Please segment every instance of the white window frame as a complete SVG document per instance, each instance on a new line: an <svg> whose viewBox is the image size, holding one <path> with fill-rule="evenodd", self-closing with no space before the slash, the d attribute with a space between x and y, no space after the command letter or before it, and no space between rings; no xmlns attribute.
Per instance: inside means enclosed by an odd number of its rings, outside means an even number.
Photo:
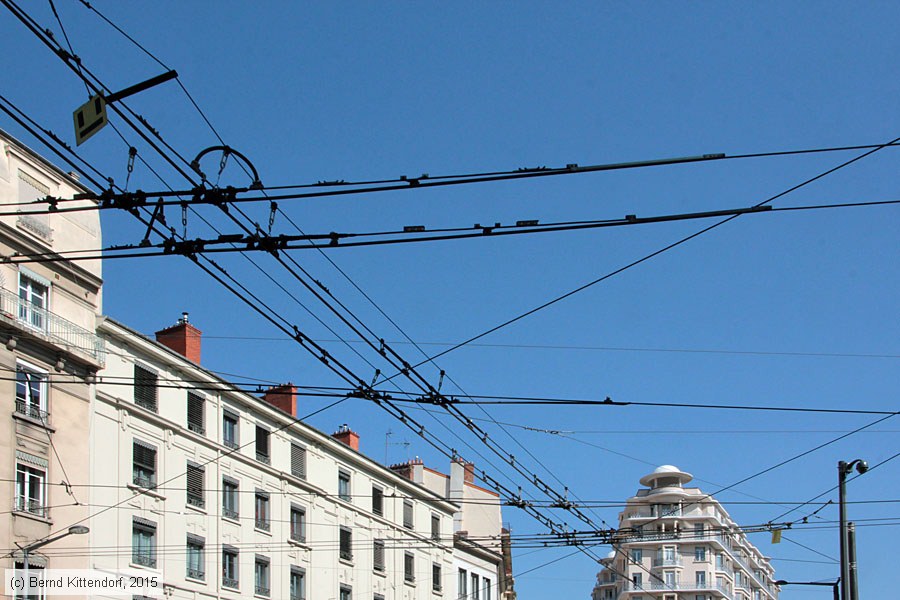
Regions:
<svg viewBox="0 0 900 600"><path fill-rule="evenodd" d="M15 505L16 511L32 514L44 517L47 506L47 467L34 464L35 460L24 459L20 452L16 464L16 492ZM37 492L36 497L32 497L32 491L35 480L37 484Z"/></svg>
<svg viewBox="0 0 900 600"><path fill-rule="evenodd" d="M33 329L43 331L47 330L47 311L49 313L51 282L45 278L21 266L18 273L18 290L19 304L17 317L20 322ZM33 302L35 298L39 298L43 304ZM38 293L38 288L42 288L42 294Z"/></svg>
<svg viewBox="0 0 900 600"><path fill-rule="evenodd" d="M16 360L16 412L29 416L33 416L32 412L37 408L38 416L42 421L49 414L48 406L49 376L48 371L26 362ZM28 385L27 376L24 381L20 381L19 373L27 373L30 377L38 377L37 393L38 397L36 407L33 396L34 386ZM24 393L24 398L20 398L20 386ZM20 410L19 402L24 404Z"/></svg>

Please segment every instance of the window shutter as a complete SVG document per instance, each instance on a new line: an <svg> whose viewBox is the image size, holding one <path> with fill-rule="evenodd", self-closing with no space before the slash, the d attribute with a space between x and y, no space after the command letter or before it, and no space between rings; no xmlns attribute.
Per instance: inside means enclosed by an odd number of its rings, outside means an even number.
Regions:
<svg viewBox="0 0 900 600"><path fill-rule="evenodd" d="M133 443L133 458L134 464L150 470L155 471L156 467L156 448L148 444L135 440Z"/></svg>
<svg viewBox="0 0 900 600"><path fill-rule="evenodd" d="M306 449L296 444L291 444L291 471L293 475L303 479L306 479Z"/></svg>
<svg viewBox="0 0 900 600"><path fill-rule="evenodd" d="M203 496L204 480L204 468L196 464L188 463L186 471L187 488L187 498L188 504L202 507L204 504Z"/></svg>
<svg viewBox="0 0 900 600"><path fill-rule="evenodd" d="M261 426L256 426L256 452L259 458L262 456L269 457L269 432Z"/></svg>
<svg viewBox="0 0 900 600"><path fill-rule="evenodd" d="M188 429L200 434L205 434L204 419L204 398L196 393L187 392L187 415Z"/></svg>
<svg viewBox="0 0 900 600"><path fill-rule="evenodd" d="M404 501L403 508L403 526L406 528L413 528L413 506L412 502L408 501Z"/></svg>
<svg viewBox="0 0 900 600"><path fill-rule="evenodd" d="M374 555L373 566L376 571L385 571L385 545L383 541L377 540L374 543Z"/></svg>
<svg viewBox="0 0 900 600"><path fill-rule="evenodd" d="M157 411L157 374L141 366L136 364L134 370L134 395L135 403L142 407L155 412Z"/></svg>

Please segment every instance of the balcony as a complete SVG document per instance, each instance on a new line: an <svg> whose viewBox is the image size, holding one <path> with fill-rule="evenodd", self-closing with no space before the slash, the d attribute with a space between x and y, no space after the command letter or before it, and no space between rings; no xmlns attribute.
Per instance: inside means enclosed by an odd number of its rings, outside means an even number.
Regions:
<svg viewBox="0 0 900 600"><path fill-rule="evenodd" d="M270 588L260 585L256 585L255 587L255 591L256 595L268 597L270 593Z"/></svg>
<svg viewBox="0 0 900 600"><path fill-rule="evenodd" d="M39 421L45 424L49 421L49 413L38 406L25 400L20 399L16 399L15 404L15 412L25 416Z"/></svg>
<svg viewBox="0 0 900 600"><path fill-rule="evenodd" d="M304 532L301 530L294 530L292 529L290 533L290 540L300 543L305 543L306 539Z"/></svg>
<svg viewBox="0 0 900 600"><path fill-rule="evenodd" d="M56 314L44 307L39 306L20 298L14 293L5 289L0 289L0 321L4 321L58 346L62 346L66 351L86 357L101 365L105 364L106 350L105 341L94 333Z"/></svg>
<svg viewBox="0 0 900 600"><path fill-rule="evenodd" d="M255 522L255 528L263 531L270 532L270 523L268 520L264 520L256 519Z"/></svg>
<svg viewBox="0 0 900 600"><path fill-rule="evenodd" d="M682 567L682 562L681 558L677 557L666 557L664 558L654 558L652 564L653 567Z"/></svg>
<svg viewBox="0 0 900 600"><path fill-rule="evenodd" d="M222 507L222 517L236 520L239 518L239 514L237 510L231 509L232 508Z"/></svg>
<svg viewBox="0 0 900 600"><path fill-rule="evenodd" d="M235 589L239 589L239 584L238 579L230 577L223 576L222 581L222 586L226 588Z"/></svg>
<svg viewBox="0 0 900 600"><path fill-rule="evenodd" d="M14 508L14 512L22 512L38 516L44 518L48 518L48 509L40 500L28 499L24 497L17 497L15 503Z"/></svg>
<svg viewBox="0 0 900 600"><path fill-rule="evenodd" d="M731 598L731 591L725 586L710 582L680 581L671 582L651 581L638 584L631 581L625 581L623 591L665 591L700 592L717 591L723 594L728 598Z"/></svg>
<svg viewBox="0 0 900 600"><path fill-rule="evenodd" d="M187 494L187 504L191 506L203 509L205 508L205 501L203 497L191 494Z"/></svg>
<svg viewBox="0 0 900 600"><path fill-rule="evenodd" d="M151 568L156 568L157 564L156 558L150 555L143 553L133 553L132 558L132 562L135 564Z"/></svg>
<svg viewBox="0 0 900 600"><path fill-rule="evenodd" d="M197 569L188 567L187 569L186 576L189 578L201 581L205 580L205 571L201 569Z"/></svg>
<svg viewBox="0 0 900 600"><path fill-rule="evenodd" d="M267 454L262 453L257 451L256 456L257 461L268 465L271 461L270 456Z"/></svg>

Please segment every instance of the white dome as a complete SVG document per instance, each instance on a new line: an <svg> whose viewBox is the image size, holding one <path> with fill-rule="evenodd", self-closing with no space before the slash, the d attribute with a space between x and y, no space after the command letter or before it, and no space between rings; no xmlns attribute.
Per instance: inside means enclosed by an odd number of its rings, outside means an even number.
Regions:
<svg viewBox="0 0 900 600"><path fill-rule="evenodd" d="M664 479L677 481L677 485L681 486L692 480L693 476L689 473L683 471L677 467L672 465L663 465L658 467L651 473L641 478L640 481L641 485L652 487L658 487L653 483L658 479Z"/></svg>
<svg viewBox="0 0 900 600"><path fill-rule="evenodd" d="M616 557L617 553L614 549L613 551L609 552L606 558L609 559L613 559Z"/></svg>

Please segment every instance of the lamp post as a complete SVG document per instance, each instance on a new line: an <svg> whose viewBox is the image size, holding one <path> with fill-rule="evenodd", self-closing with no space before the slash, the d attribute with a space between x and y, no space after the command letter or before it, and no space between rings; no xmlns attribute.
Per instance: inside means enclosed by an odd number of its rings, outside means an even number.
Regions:
<svg viewBox="0 0 900 600"><path fill-rule="evenodd" d="M88 526L78 525L74 525L64 532L55 536L29 544L25 546L19 546L23 553L24 576L26 584L29 580L29 554L37 549L56 541L71 535L80 535L87 534L89 530Z"/></svg>
<svg viewBox="0 0 900 600"><path fill-rule="evenodd" d="M845 486L846 476L852 472L854 466L860 475L866 472L868 468L867 462L859 458L851 462L839 461L838 465L839 483L840 549L841 574L840 578L841 600L857 600L851 592L850 579L850 567L848 559L848 543L846 509L846 497Z"/></svg>
<svg viewBox="0 0 900 600"><path fill-rule="evenodd" d="M775 581L775 584L780 586L787 585L797 585L820 586L828 586L833 588L833 592L834 600L840 600L839 595L839 583L843 580L839 579L832 583L824 582L793 582L782 580Z"/></svg>

